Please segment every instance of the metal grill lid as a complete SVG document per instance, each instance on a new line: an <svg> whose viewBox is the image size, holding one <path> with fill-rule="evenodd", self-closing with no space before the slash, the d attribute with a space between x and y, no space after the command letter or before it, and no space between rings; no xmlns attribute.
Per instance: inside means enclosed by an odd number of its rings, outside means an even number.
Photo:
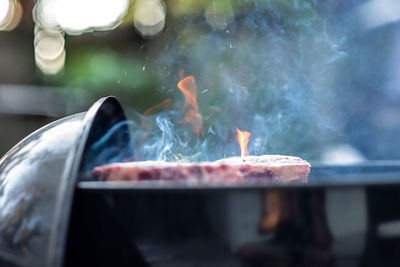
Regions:
<svg viewBox="0 0 400 267"><path fill-rule="evenodd" d="M0 161L0 266L62 266L65 242L74 190L77 180L79 170L89 166L83 166L82 161L83 155L88 153L88 148L101 136L116 124L127 119L118 101L113 96L98 100L86 113L81 113L63 118L47 125L28 136L9 151ZM115 138L121 138L115 143L119 146L128 147L129 137L127 129Z"/></svg>

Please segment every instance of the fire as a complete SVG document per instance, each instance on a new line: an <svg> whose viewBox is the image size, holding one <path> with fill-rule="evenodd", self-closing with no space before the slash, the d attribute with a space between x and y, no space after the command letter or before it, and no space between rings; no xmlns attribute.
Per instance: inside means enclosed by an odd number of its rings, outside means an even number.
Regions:
<svg viewBox="0 0 400 267"><path fill-rule="evenodd" d="M200 137L203 120L199 112L197 100L197 89L195 81L194 76L187 76L178 83L177 86L184 96L185 100L184 106L186 111L184 118L179 122L187 124L191 124L193 128L193 132Z"/></svg>
<svg viewBox="0 0 400 267"><path fill-rule="evenodd" d="M247 148L247 147L251 133L246 131L241 131L237 128L236 127L237 136L237 140L240 146L241 150L241 157L244 157L249 155Z"/></svg>
<svg viewBox="0 0 400 267"><path fill-rule="evenodd" d="M155 110L167 107L171 105L172 101L171 99L167 99L163 101L162 102L155 105L146 110L143 114L144 116L148 116L154 113Z"/></svg>
<svg viewBox="0 0 400 267"><path fill-rule="evenodd" d="M153 114L156 110L169 107L171 105L172 101L171 99L167 99L147 109L143 114L142 121L141 120L142 126L146 129L145 134L145 138L149 134L151 130L151 125L145 120L145 116L146 117Z"/></svg>

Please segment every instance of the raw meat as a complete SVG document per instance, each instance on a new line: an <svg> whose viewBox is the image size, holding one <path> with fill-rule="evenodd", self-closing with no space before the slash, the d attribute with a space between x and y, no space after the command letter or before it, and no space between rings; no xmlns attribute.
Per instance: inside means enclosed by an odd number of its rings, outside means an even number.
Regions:
<svg viewBox="0 0 400 267"><path fill-rule="evenodd" d="M260 181L289 183L294 182L307 182L308 175L310 170L310 164L306 161L298 157L275 155L265 155L261 156L253 156L228 158L212 162L185 163L175 162L147 161L142 161L122 163L116 163L97 167L92 171L97 180L105 181L129 181L152 180L183 181L184 180L193 182L216 183L225 183L247 181Z"/></svg>

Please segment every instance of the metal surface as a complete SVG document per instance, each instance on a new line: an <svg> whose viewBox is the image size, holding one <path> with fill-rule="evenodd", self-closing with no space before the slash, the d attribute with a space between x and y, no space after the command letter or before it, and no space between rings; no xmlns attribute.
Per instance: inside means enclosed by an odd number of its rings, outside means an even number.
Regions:
<svg viewBox="0 0 400 267"><path fill-rule="evenodd" d="M99 100L87 112L67 117L46 126L24 139L0 160L0 266L42 266L46 267L95 266L200 266L208 267L227 266L398 266L400 262L397 251L400 247L400 211L392 206L400 201L400 162L370 162L349 166L326 166L313 164L308 185L247 184L223 186L189 186L183 183L143 182L91 182L90 172L94 166L122 160L132 155L128 125L123 111L117 100L111 97Z"/></svg>
<svg viewBox="0 0 400 267"><path fill-rule="evenodd" d="M400 161L374 161L347 166L327 166L314 163L307 184L288 185L251 183L222 186L198 184L193 186L183 182L144 181L140 182L94 182L82 181L78 183L68 245L66 266L88 266L185 267L190 266L213 267L217 266L242 267L307 267L311 266L364 267L380 266L395 267L400 266L400 210L395 206L400 200Z"/></svg>
<svg viewBox="0 0 400 267"><path fill-rule="evenodd" d="M114 181L110 182L102 181L80 181L77 186L79 189L86 190L100 191L111 190L133 191L144 190L186 190L184 189L197 190L211 189L213 190L236 189L247 189L251 188L255 189L266 188L292 188L315 187L327 187L332 186L336 188L341 186L344 187L353 187L369 185L391 185L395 186L400 185L400 161L367 161L363 163L350 165L339 165L335 166L312 163L312 165L307 184L282 184L276 183L272 184L268 181L264 183L257 181L228 184L224 185L218 184L207 184L201 183L195 184L182 181Z"/></svg>
<svg viewBox="0 0 400 267"><path fill-rule="evenodd" d="M242 188L175 190L140 189L135 191L123 190L96 190L84 188L77 189L72 215L72 221L67 249L66 266L86 266L185 267L190 266L213 267L217 266L242 267L308 267L312 266L363 267L381 266L396 267L400 265L400 210L396 206L400 199L400 185L359 185L349 186L313 186L270 188Z"/></svg>
<svg viewBox="0 0 400 267"><path fill-rule="evenodd" d="M122 109L116 99L111 96L97 101L87 112L74 115L56 121L38 130L27 137L10 150L0 161L0 266L46 266L57 267L62 265L66 234L69 220L71 203L78 174L81 164L82 155L86 153L86 147L91 145L94 139L102 135L114 125L125 119ZM129 141L129 137L125 134L121 144Z"/></svg>
<svg viewBox="0 0 400 267"><path fill-rule="evenodd" d="M213 267L217 266L242 267L307 267L311 266L364 267L380 266L395 267L400 266L400 210L395 206L400 200L400 161L369 161L360 164L345 166L330 166L313 163L308 184L293 184L289 185L250 183L223 186L202 184L192 185L182 182L143 181L139 182L94 182L82 181L78 183L68 245L66 266L88 266L185 267L190 266Z"/></svg>

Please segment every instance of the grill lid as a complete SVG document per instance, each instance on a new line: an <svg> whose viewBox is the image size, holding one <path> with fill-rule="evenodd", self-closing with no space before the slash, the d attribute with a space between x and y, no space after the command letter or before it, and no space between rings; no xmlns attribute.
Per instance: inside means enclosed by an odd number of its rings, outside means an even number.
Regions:
<svg viewBox="0 0 400 267"><path fill-rule="evenodd" d="M81 113L66 117L47 125L28 136L9 151L0 161L0 266L61 266L63 258L65 241L69 220L71 203L78 175L78 171L83 168L90 168L92 164L96 164L95 157L92 156L92 163L81 163L83 156L90 158L93 153L89 148L105 133L115 125L126 120L124 113L118 101L113 96L98 100L86 113ZM124 125L118 129L120 134L113 136L112 140L117 147L122 149L122 156L127 157L130 152L128 128ZM111 153L108 157L112 158L117 156Z"/></svg>

